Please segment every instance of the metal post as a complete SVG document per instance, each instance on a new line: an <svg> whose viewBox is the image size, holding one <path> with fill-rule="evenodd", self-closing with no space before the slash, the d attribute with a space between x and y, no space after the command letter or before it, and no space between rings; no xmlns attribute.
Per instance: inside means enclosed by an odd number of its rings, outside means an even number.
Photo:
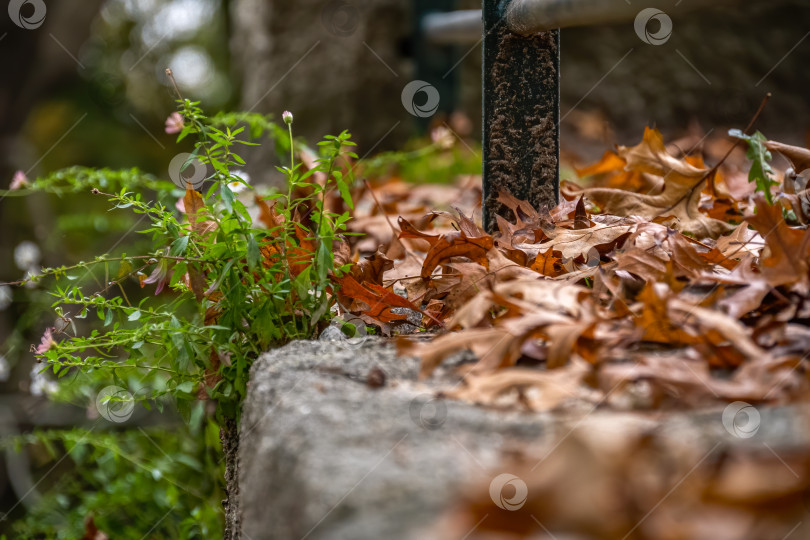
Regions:
<svg viewBox="0 0 810 540"><path fill-rule="evenodd" d="M496 200L499 191L505 191L537 208L556 206L559 195L559 30L552 30L525 36L512 33L505 23L504 1L499 0L483 0L484 41L483 54L483 222L486 229L491 232L497 229L495 214L508 215L508 210Z"/></svg>

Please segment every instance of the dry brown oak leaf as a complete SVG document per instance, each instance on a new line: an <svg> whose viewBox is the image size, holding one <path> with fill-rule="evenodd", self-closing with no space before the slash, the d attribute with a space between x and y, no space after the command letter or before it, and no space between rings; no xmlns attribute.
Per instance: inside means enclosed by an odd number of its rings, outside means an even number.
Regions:
<svg viewBox="0 0 810 540"><path fill-rule="evenodd" d="M719 220L710 218L699 211L701 191L706 181L707 169L693 166L686 161L671 156L666 150L661 134L657 130L646 128L642 142L634 147L618 147L618 153L627 163L625 170L643 172L661 177L664 181L663 191L655 194L635 192L610 188L582 188L570 182L564 182L561 186L561 193L570 198L585 195L606 213L622 216L638 216L651 220L658 217L673 216L677 218L676 229L692 234L699 238L715 238L733 229L731 225Z"/></svg>

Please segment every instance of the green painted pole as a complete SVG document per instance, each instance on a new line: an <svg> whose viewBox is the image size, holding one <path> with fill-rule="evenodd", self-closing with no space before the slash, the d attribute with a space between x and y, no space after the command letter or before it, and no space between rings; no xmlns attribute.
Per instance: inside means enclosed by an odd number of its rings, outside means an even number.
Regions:
<svg viewBox="0 0 810 540"><path fill-rule="evenodd" d="M509 217L509 211L496 200L499 192L504 191L529 202L537 209L555 207L559 198L559 30L554 30L526 35L515 34L507 28L505 15L509 2L500 0L483 0L484 37L483 49L483 224L489 232L497 231L496 214Z"/></svg>

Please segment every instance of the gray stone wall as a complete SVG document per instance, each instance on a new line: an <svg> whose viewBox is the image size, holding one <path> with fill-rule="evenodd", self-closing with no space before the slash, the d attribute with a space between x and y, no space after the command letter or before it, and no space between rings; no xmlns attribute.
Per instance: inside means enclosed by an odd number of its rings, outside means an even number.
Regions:
<svg viewBox="0 0 810 540"><path fill-rule="evenodd" d="M757 126L770 137L786 139L793 144L807 144L806 135L810 127L810 51L810 4L805 0L741 2L730 7L709 9L672 17L672 34L663 45L647 45L636 35L632 22L610 26L564 29L561 38L562 115L572 110L599 110L624 139L621 144L637 141L645 125L656 125L670 132L685 129L692 120L699 120L704 129L731 127L745 128L766 92L774 93Z"/></svg>
<svg viewBox="0 0 810 540"><path fill-rule="evenodd" d="M461 383L450 368L470 358L460 355L444 363L430 379L418 381L418 360L397 355L391 342L370 338L363 343L354 340L294 342L261 356L253 365L240 428L239 459L239 506L229 504L230 523L241 523L243 539L257 540L380 540L444 540L448 538L493 538L480 530L473 534L475 521L451 536L431 529L446 511L473 494L485 494L498 474L517 473L514 460L521 458L528 468L543 462L549 473L542 481L577 484L578 489L567 492L585 494L591 485L604 487L605 461L629 459L625 450L642 440L646 449L628 478L621 481L630 485L646 476L648 486L657 477L642 464L654 464L671 476L672 492L704 462L722 472L721 462L739 462L772 467L776 474L762 493L760 523L765 533L756 536L702 535L691 538L784 538L780 519L792 525L802 520L804 527L794 529L795 538L806 538L810 531L806 509L792 523L785 517L798 510L778 498L783 490L810 493L810 468L798 466L790 457L806 456L810 437L810 409L806 404L783 407L757 407L757 432L741 436L729 428L723 405L701 411L668 412L618 411L574 398L554 412L528 412L479 406L440 397L438 391ZM694 504L705 509L716 503L726 509L738 503L703 497L707 493L692 490ZM562 503L580 508L584 522L605 511L569 498ZM746 467L747 477L729 491L743 499L752 478L762 478ZM588 440L595 454L568 453L574 440ZM549 485L539 482L531 486L530 497L538 498ZM640 501L637 519L646 513L646 504L657 510L656 501ZM620 538L596 530L590 538ZM620 509L622 492L614 494ZM638 538L662 538L659 533ZM529 520L516 512L513 519Z"/></svg>

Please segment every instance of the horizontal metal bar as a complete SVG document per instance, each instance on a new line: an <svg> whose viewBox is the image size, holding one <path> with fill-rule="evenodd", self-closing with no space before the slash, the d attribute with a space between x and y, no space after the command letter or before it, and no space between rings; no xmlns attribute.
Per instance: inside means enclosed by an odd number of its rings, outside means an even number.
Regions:
<svg viewBox="0 0 810 540"><path fill-rule="evenodd" d="M471 44L476 43L482 39L482 10L460 10L443 13L431 13L422 18L421 25L422 31L425 38L432 43L441 45L462 44Z"/></svg>
<svg viewBox="0 0 810 540"><path fill-rule="evenodd" d="M637 5L628 5L627 0L512 0L506 4L505 17L507 25L512 32L525 35L557 28L614 23L633 20L642 9ZM425 38L435 44L468 44L477 43L482 37L482 16L480 10L462 10L444 13L433 13L424 17L421 23ZM647 0L644 4L644 8L656 8L668 14L679 14L701 8L732 4L737 0L715 0L711 2L704 0L683 0L676 2L669 0Z"/></svg>
<svg viewBox="0 0 810 540"><path fill-rule="evenodd" d="M703 0L681 0L677 3L670 0L646 0L643 5L631 4L625 0L512 0L506 5L505 16L507 25L512 32L523 35L527 35L556 28L623 22L633 20L643 8L654 8L669 14L679 14L700 8L711 7L726 3L732 3L733 0L718 0L710 2Z"/></svg>

